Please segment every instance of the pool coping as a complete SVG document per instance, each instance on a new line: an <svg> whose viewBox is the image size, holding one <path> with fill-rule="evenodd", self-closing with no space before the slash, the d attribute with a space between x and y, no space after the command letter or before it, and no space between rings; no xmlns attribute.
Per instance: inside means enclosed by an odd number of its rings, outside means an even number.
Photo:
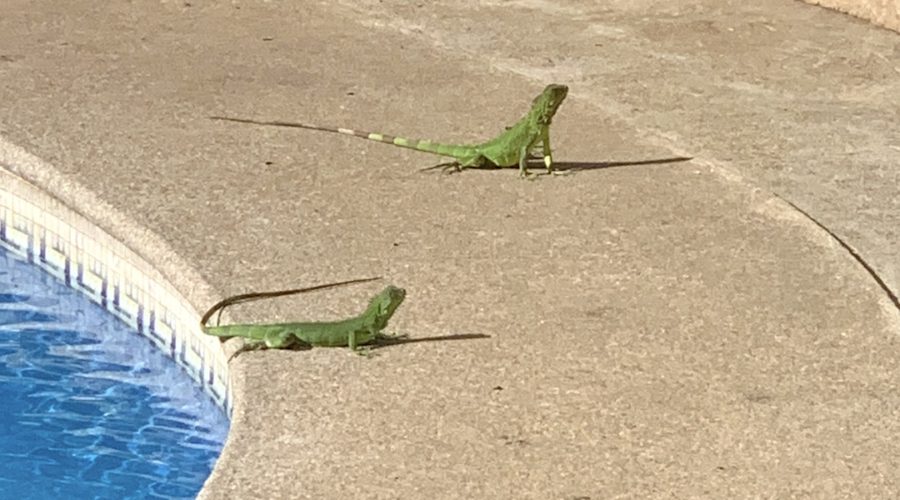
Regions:
<svg viewBox="0 0 900 500"><path fill-rule="evenodd" d="M150 340L152 344L173 360L230 416L233 404L231 383L226 355L219 340L203 334L199 322L200 314L192 303L212 303L211 287L159 237L136 223L75 181L58 172L53 166L22 149L0 139L0 246L25 259L85 296L124 322L127 327ZM154 265L141 251L143 247L164 258L153 259Z"/></svg>
<svg viewBox="0 0 900 500"><path fill-rule="evenodd" d="M336 496L341 490L343 497L372 495L382 491L408 497L429 487L448 495L455 491L465 496L466 489L452 489L463 482L459 471L470 464L486 471L479 486L508 488L518 476L492 474L490 466L503 462L504 458L529 452L532 456L549 452L551 447L526 447L530 438L541 439L536 432L521 432L512 427L519 423L512 417L508 421L478 412L483 409L520 409L521 416L542 415L531 406L523 406L535 393L517 400L513 384L494 382L493 375L481 367L509 370L507 373L524 373L573 367L572 358L557 357L580 347L567 344L554 353L559 344L541 342L525 334L524 321L515 314L523 309L511 306L494 307L493 314L483 314L467 296L464 308L451 303L463 293L497 290L502 281L483 286L482 276L460 272L465 265L438 267L442 252L416 252L408 250L427 236L426 242L442 243L448 251L460 250L449 244L444 235L463 234L476 237L483 255L490 255L497 269L508 269L512 275L529 269L501 254L486 253L505 246L488 244L497 226L475 216L454 218L445 215L447 230L437 224L429 225L431 213L447 212L447 205L436 202L450 197L426 197L438 189L422 189L426 196L415 199L407 194L409 189L433 187L422 178L407 181L394 172L404 172L401 160L390 163L385 158L394 158L394 149L383 155L358 148L369 155L350 153L357 148L332 147L331 137L320 143L312 136L278 157L291 162L292 170L283 169L285 162L277 163L263 175L247 174L246 166L261 164L260 151L271 150L296 139L295 136L267 140L265 134L204 125L204 112L239 111L245 107L262 116L300 96L322 94L315 102L324 109L344 111L338 98L344 93L338 88L333 95L321 91L334 82L344 83L346 76L339 76L348 66L360 66L354 57L333 59L345 64L322 65L316 56L302 51L304 41L340 40L347 53L367 46L343 35L343 30L331 30L332 25L347 25L347 18L332 19L330 12L313 30L297 30L297 26L285 23L289 29L284 31L272 31L274 18L263 13L243 11L243 17L233 17L234 24L223 23L211 6L196 6L178 11L178 6L169 6L175 13L166 17L154 11L161 24L149 26L149 31L159 33L157 26L174 27L176 36L180 30L201 36L204 44L196 44L197 38L168 36L143 40L133 32L122 33L123 46L98 52L71 50L72 44L88 37L73 37L71 31L62 30L49 23L48 34L66 34L58 38L48 35L48 46L32 45L36 50L50 50L58 59L44 55L37 59L58 68L73 68L72 61L83 61L71 73L47 70L36 64L36 81L48 87L36 87L41 95L29 102L32 90L11 92L10 104L21 96L22 107L12 107L11 121L17 124L10 129L11 137L102 194L123 211L142 219L159 234L169 236L169 227L177 232L170 241L185 257L195 256L194 265L207 272L208 282L216 284L219 291L243 290L248 286L280 286L274 275L300 280L310 274L322 280L336 269L322 269L320 273L310 271L321 263L336 260L333 254L288 274L286 264L291 259L279 258L281 249L274 243L265 256L273 261L266 274L253 264L264 260L259 254L239 252L246 251L247 236L232 248L208 251L209 245L221 240L221 226L215 222L257 222L256 228L272 220L273 228L295 229L308 239L301 249L312 255L328 247L308 242L328 241L322 236L347 234L372 236L371 233L359 233L362 210L348 210L348 205L335 205L332 210L311 218L303 224L289 224L278 217L286 212L270 207L256 213L256 204L284 191L262 189L270 186L247 177L277 178L287 172L309 182L312 179L334 190L321 192L336 201L346 194L345 186L368 188L357 202L374 207L373 198L380 193L392 199L388 212L404 215L419 206L428 208L413 218L421 222L415 227L419 232L409 232L406 239L393 241L389 237L375 238L370 246L348 246L342 255L371 259L365 262L386 270L385 274L414 291L416 300L407 305L397 323L419 336L448 332L490 331L496 340L470 347L457 342L451 350L444 347L450 344L410 344L406 349L388 350L378 363L345 363L346 354L321 350L310 353L309 357L277 352L241 357L231 373L237 395L232 431L212 476L202 491L209 497L259 498L302 496L303 487L321 497ZM691 149L711 161L695 160L689 168L703 181L707 173L723 174L722 165L737 165L731 155L716 154L716 150L698 139L668 134L676 127L665 119L649 129L663 131L656 135L659 140L632 140L631 128L649 130L646 122L642 124L637 119L625 120L632 111L626 100L615 98L617 68L636 52L607 49L619 59L596 62L611 69L601 78L590 71L593 59L571 60L556 73L550 70L555 66L540 66L533 61L522 61L494 49L475 59L482 70L485 66L498 69L495 57L502 56L499 74L516 73L510 70L510 65L532 81L559 75L570 78L582 94L583 104L593 99L603 103L595 106L571 106L557 123L560 150L570 158L594 159L602 148L603 160L652 158L659 152L673 152L668 147L672 142ZM161 266L158 268L168 281L197 310L222 296L212 293L204 280L197 278L191 266L182 266L168 246L141 228L119 220L121 214L91 204L92 195L83 198L68 192L74 184L58 180L51 171L30 159L10 167L34 186L52 186L50 192L90 220L97 221L106 230L147 260ZM532 206L551 213L562 204L554 204L548 192L558 192L562 196L585 193L565 185L545 183L541 189L525 190L514 179L513 172L498 172L496 177L480 171L477 176L457 176L441 185L460 193L483 193L485 203L472 212L489 211L493 219L505 207L500 202L504 200L523 218ZM653 202L650 191L633 187L654 178L647 170L647 176L640 176L641 169L611 169L597 172L605 175L582 183L597 186L597 191L614 195L599 203L595 198L586 198L604 211L618 214L609 216L610 237L586 240L602 244L608 239L615 249L629 229L641 226L647 234L662 229L661 233L667 233L657 220L635 220L625 209L616 212L627 200L635 204L626 208L638 214L644 204L634 203L641 193L647 202ZM801 231L816 238L808 238L823 248L812 256L825 262L820 269L846 269L853 289L861 281L853 277L858 271L841 263L856 265L845 256L835 257L833 244L824 233L777 200L770 200L767 190L741 194L753 203L723 205L732 212L723 212L720 205L714 215L745 218L744 224L758 223L760 214L787 220L789 232L779 231L776 236ZM491 102L501 91L516 96L511 89L527 86L510 78L498 79L494 72L471 73L478 78L458 78L470 75L465 64L449 64L445 61L463 59L472 55L464 50L450 58L445 51L440 58L429 54L420 55L414 42L406 46L410 60L415 61L423 74L444 75L435 69L443 68L447 75L459 79L459 95L478 95L472 102ZM669 456L666 471L696 472L695 486L715 487L714 481L737 482L745 478L763 478L776 487L778 477L765 468L772 460L760 460L753 470L753 461L711 462L705 464L722 466L701 470L699 464L684 457L680 463L677 451ZM606 303L590 304L576 301L577 306L586 306L581 309L564 309L560 315L547 315L552 324L562 325L570 331L585 324L578 317L561 317L581 313L599 329L599 325L612 327L619 321L618 312L671 306L671 302L648 302L644 295L623 293L622 303L613 302L620 310L608 308ZM222 181L223 193L236 200L239 194L253 194L238 198L243 204L224 217L209 217L199 231L195 220L184 221L163 214L191 214L198 204L213 198L199 195L196 198L189 197L193 192L205 194L208 178ZM726 392L737 410L759 411L760 408L789 409L796 398L782 398L767 385ZM233 46L235 27L261 34L298 33L297 40L284 38L248 44L247 54L233 64L220 64L229 47ZM441 94L447 87L430 80L402 98L418 108L428 99L448 110L458 107L455 93ZM384 88L384 82L393 82L396 66L386 65L388 76L365 71L354 73L360 79L347 89L362 94L365 88L370 100L384 95L372 90ZM536 475L549 473L560 463L577 472L582 465L592 466L590 457L573 456L570 463L553 455L543 455L542 460L520 462L529 466L520 470ZM611 417L592 422L605 422L609 429L632 433L635 424L652 425L663 405L642 407L647 409L635 412L631 420ZM578 217L555 226L539 222L528 228L543 231L544 236L561 229L571 245L579 242L577 231L587 228ZM664 481L662 485L677 488L685 485L685 474L678 479L651 470L617 469L632 474L646 485L651 481ZM82 94L67 90L64 99L57 98L64 92L46 93L46 88L57 89L79 74L99 75L99 80L83 85ZM216 84L215 90L183 94L185 88L171 82L183 82L183 76L200 75ZM370 379L403 383L414 379L415 383L400 385L419 399L398 395L398 391L366 391L365 384ZM619 466L643 451L635 440L609 440L620 446L615 452L621 459L607 463ZM728 456L728 438L738 445L748 442L729 432L729 425L721 425L719 447L714 442L708 450L717 452L718 457ZM354 117L350 124L378 123L380 107L357 108L345 111ZM589 420L569 419L576 414L573 406L554 421L562 424L551 429L577 430L576 426ZM751 265L755 256L759 263L783 250L785 243L773 239L768 246L769 254L751 253L748 259ZM403 107L389 101L383 109L400 108L389 120L415 128L409 114L403 112ZM685 204L679 197L666 198L656 213L665 214L667 210L677 215ZM516 278L517 289L503 291L514 302L517 292L520 303L524 292L532 291L532 282ZM32 73L19 69L13 61L11 73L24 87L36 88L27 77ZM317 66L334 66L326 78L310 77L302 69ZM657 108L650 102L634 114L673 116L666 113L667 108ZM768 455L790 465L792 448L780 447ZM179 58L159 64L160 71L144 72L149 63L158 63L161 54L178 54ZM375 35L380 43L396 47L395 39L384 31L372 31L365 40ZM498 19L498 31L506 37L518 33L510 29L512 17ZM606 472L593 476L583 473L568 479L608 483ZM558 385L522 384L523 389L578 388L564 381ZM296 157L324 166L338 165L345 169L312 168L304 164L293 167ZM756 352L773 360L784 351L771 345ZM751 306L768 303L775 294L753 294ZM357 425L362 417L383 426L368 435L366 426ZM502 349L504 341L516 345L518 358L511 358ZM317 208L317 203L296 203L297 212L313 214L310 208ZM613 408L618 401L610 390L603 399L594 399ZM222 24L222 32L198 29L203 22ZM604 116L599 120L599 110L608 106L609 113L622 119L618 124ZM374 12L362 13L362 22L378 23L381 19ZM442 425L447 409L458 410L447 419L448 428L428 424L439 420ZM597 299L606 295L596 285L585 295ZM711 414L721 418L725 407L709 403ZM621 363L626 370L635 366L627 364L629 357L613 357L616 367ZM148 55L118 59L124 48L134 47L132 54ZM132 200L158 202L158 210L148 203L132 210ZM141 189L128 188L132 174L144 183ZM664 264L670 255L657 248L659 260L650 263ZM632 198L604 189L611 185L628 193L630 189ZM798 436L809 435L816 428L793 428ZM441 123L434 124L436 135L453 127ZM363 186L366 174L380 179L371 186ZM691 349L702 353L714 344L699 344ZM437 268L428 273L417 273L417 265ZM668 394L658 396L685 395L673 386ZM336 111L329 117L339 124L344 121ZM794 482L810 477L801 473L790 478ZM675 177L658 168L662 178L671 180ZM358 446L353 440L367 439L368 446ZM182 209L179 211L164 210L169 203ZM215 62L207 66L195 64L201 59ZM210 206L210 212L223 209L221 203ZM648 81L653 81L650 70L641 73ZM579 398L562 398L563 402L578 403ZM586 22L573 22L567 33ZM653 142L657 147L644 149L643 142ZM781 286L798 287L798 282L784 282ZM473 422L483 425L483 430L473 431ZM443 367L454 365L460 368L456 373ZM568 275L581 279L572 266ZM573 41L569 37L557 36L565 44ZM498 113L497 108L485 108L484 113ZM549 493L553 485L544 482L544 491ZM603 127L593 128L584 124L604 123ZM610 279L606 291L619 284ZM588 87L605 81L603 89ZM712 320L723 318L711 309ZM751 208L747 213L734 211L735 208ZM765 320L753 323L756 326L768 326ZM578 215L573 208L560 213ZM397 472L400 480L383 472ZM484 305L484 295L478 296L479 306ZM278 84L278 93L270 90L273 83ZM79 96L97 96L97 98L79 100ZM151 97L167 98L156 104ZM457 431L458 440L446 437ZM810 283L836 283L822 279ZM552 283L554 280L537 280L536 283ZM731 145L737 152L744 144ZM24 41L32 37L16 33ZM254 106L267 101L268 108ZM687 194L687 191L672 191L670 194ZM422 383L423 375L435 375ZM719 198L732 192L714 193ZM537 239L552 244L550 237ZM504 107L513 105L498 98ZM494 403L502 397L505 406ZM543 44L554 48L568 45ZM732 121L723 121L725 127L734 124ZM518 427L527 431L536 430L526 426ZM396 17L398 25L407 19ZM896 318L896 311L891 311L889 318ZM356 23L349 27L361 32ZM312 33L307 39L299 32ZM472 458L480 460L477 465L469 461ZM614 382L616 373L607 373ZM336 179L346 175L346 183ZM574 205L584 214L584 206ZM807 297L823 297L808 292ZM610 20L609 28L619 27ZM285 12L273 9L275 16ZM553 16L547 16L547 23L553 22ZM302 105L309 102L306 98L299 100ZM616 427L618 424L633 424L627 427ZM30 69L30 61L21 67ZM716 135L710 142L722 140ZM842 465L838 455L834 463ZM241 257L252 256L242 263ZM869 318L873 325L878 317ZM21 49L28 55L32 49ZM473 412L460 412L465 407ZM684 108L674 112L685 114ZM613 269L611 273L629 269ZM678 170L688 170L684 164ZM511 362L528 361L517 365Z"/></svg>

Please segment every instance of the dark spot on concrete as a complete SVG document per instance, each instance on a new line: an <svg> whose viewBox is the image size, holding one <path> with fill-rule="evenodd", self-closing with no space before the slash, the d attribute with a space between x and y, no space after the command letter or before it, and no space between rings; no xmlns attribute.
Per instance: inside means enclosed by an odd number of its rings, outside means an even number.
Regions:
<svg viewBox="0 0 900 500"><path fill-rule="evenodd" d="M765 403L773 401L775 399L772 395L762 392L754 392L748 394L745 396L747 400L753 403Z"/></svg>
<svg viewBox="0 0 900 500"><path fill-rule="evenodd" d="M505 445L511 445L524 446L530 443L525 439L519 438L515 438L511 436L507 435L501 435L500 437L503 441Z"/></svg>

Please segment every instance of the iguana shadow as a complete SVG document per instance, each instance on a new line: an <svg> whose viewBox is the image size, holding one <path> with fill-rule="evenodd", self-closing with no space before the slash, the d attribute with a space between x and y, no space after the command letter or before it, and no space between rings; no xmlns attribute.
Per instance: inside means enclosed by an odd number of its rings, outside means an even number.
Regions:
<svg viewBox="0 0 900 500"><path fill-rule="evenodd" d="M627 161L591 162L553 162L554 171L563 172L574 172L631 166L652 165L658 165L690 161L694 157L671 157L667 158ZM443 163L420 169L420 172L440 170L448 174L460 173L463 171L452 168L453 162ZM528 163L528 167L535 175L547 175L542 160L532 157ZM489 166L472 166L462 170L508 170L508 168Z"/></svg>
<svg viewBox="0 0 900 500"><path fill-rule="evenodd" d="M455 334L449 335L413 338L403 335L392 336L384 335L380 335L370 342L364 345L360 346L361 353L400 344L462 340L469 340L491 338L491 335L481 334ZM315 348L310 344L302 341L298 341L291 345L277 350L302 351L307 351ZM228 358L229 362L233 359L244 353L259 350L268 350L263 348L246 348L242 346L234 351Z"/></svg>
<svg viewBox="0 0 900 500"><path fill-rule="evenodd" d="M491 338L490 335L474 333L468 334L457 334L437 336L411 338L404 336L380 336L366 346L368 349L373 350L400 344L404 344L426 342L434 342L464 340L484 339Z"/></svg>
<svg viewBox="0 0 900 500"><path fill-rule="evenodd" d="M624 161L594 162L554 162L552 167L556 170L573 172L604 169L630 166L653 165L658 165L690 161L694 157L670 157L668 158L650 159L646 160Z"/></svg>

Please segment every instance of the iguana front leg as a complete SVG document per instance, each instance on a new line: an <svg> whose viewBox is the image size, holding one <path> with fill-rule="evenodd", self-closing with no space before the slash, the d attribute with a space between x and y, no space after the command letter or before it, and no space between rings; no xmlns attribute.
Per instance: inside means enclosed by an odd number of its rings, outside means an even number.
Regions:
<svg viewBox="0 0 900 500"><path fill-rule="evenodd" d="M544 163L546 167L548 174L553 174L552 161L552 153L550 144L549 133L549 126L545 126L542 127L540 136L542 144L543 155Z"/></svg>

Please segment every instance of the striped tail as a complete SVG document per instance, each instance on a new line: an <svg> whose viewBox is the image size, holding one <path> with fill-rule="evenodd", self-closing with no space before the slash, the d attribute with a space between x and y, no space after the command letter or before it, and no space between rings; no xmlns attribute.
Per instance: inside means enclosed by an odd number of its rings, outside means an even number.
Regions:
<svg viewBox="0 0 900 500"><path fill-rule="evenodd" d="M332 128L302 123L278 121L260 121L248 119L219 116L209 116L210 119L252 124L264 126L273 126L299 128L336 133L353 136L373 141L389 144L400 147L447 156L458 158L468 156L474 153L474 146L435 143L428 140L416 140L376 133L363 132L345 128Z"/></svg>

